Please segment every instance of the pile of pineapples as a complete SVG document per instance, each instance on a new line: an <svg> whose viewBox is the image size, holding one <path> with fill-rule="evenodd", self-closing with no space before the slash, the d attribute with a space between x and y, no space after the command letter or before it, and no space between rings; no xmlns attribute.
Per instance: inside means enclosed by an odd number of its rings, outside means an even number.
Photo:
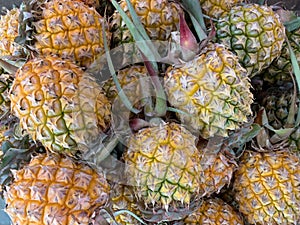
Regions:
<svg viewBox="0 0 300 225"><path fill-rule="evenodd" d="M293 12L277 6L261 5L238 0L101 0L25 0L20 6L4 11L0 19L0 168L1 198L5 201L4 214L0 214L5 225L97 225L111 224L115 225L160 224L178 225L189 224L226 224L295 225L300 224L300 117L299 109L300 63L300 20Z"/></svg>

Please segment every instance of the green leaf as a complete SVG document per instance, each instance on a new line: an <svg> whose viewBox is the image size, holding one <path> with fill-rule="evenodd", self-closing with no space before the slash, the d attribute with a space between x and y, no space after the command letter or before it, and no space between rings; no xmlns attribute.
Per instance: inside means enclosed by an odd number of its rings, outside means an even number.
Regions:
<svg viewBox="0 0 300 225"><path fill-rule="evenodd" d="M115 84L118 91L118 93L124 104L130 111L136 114L139 113L139 110L134 108L131 104L131 103L123 91L121 86L116 75L116 71L115 71L108 46L107 40L105 32L105 26L102 26L102 28L104 43L105 53L108 64L109 70L111 74Z"/></svg>
<svg viewBox="0 0 300 225"><path fill-rule="evenodd" d="M295 74L296 81L298 89L298 93L300 93L300 70L296 55L295 54L287 37L286 38L286 42L287 42L290 55L292 65L294 74ZM300 121L300 107L298 107L297 119L296 120L295 127L299 125Z"/></svg>
<svg viewBox="0 0 300 225"><path fill-rule="evenodd" d="M284 25L287 30L288 31L290 32L296 30L300 28L300 17L298 17L290 21L284 23Z"/></svg>

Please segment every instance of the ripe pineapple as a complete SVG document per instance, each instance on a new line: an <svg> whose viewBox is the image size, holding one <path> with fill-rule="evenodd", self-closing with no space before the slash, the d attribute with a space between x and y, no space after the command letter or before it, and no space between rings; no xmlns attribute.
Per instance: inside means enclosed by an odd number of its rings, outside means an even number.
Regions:
<svg viewBox="0 0 300 225"><path fill-rule="evenodd" d="M204 0L200 0L201 7L203 11L203 13L209 16L210 17L219 19L218 18L227 13L233 6L240 4L243 0Z"/></svg>
<svg viewBox="0 0 300 225"><path fill-rule="evenodd" d="M106 36L109 42L111 34L108 30L106 20L92 7L88 7L84 2L68 0L58 0L44 1L34 0L22 6L22 13L25 15L29 13L33 16L33 21L23 19L23 33L29 33L25 30L29 26L33 27L34 31L27 39L33 39L32 46L39 54L48 55L55 54L65 58L69 58L74 61L80 66L87 67L95 60L95 58L104 53L104 45L102 33L102 27L104 26Z"/></svg>
<svg viewBox="0 0 300 225"><path fill-rule="evenodd" d="M203 49L199 56L179 66L168 68L164 79L165 83L164 85L170 104L174 107L186 113L179 113L178 115L181 121L188 126L188 128L199 133L205 139L216 135L223 136L228 136L228 131L238 129L243 123L247 122L247 116L251 115L251 111L250 106L253 101L250 89L251 86L245 70L238 62L237 57L225 48L225 46L220 44L210 44Z"/></svg>
<svg viewBox="0 0 300 225"><path fill-rule="evenodd" d="M21 49L21 46L16 43L15 40L19 33L18 31L19 25L18 19L19 17L20 11L18 8L14 8L10 10L7 10L5 15L1 15L0 20L0 56L5 56L18 55Z"/></svg>
<svg viewBox="0 0 300 225"><path fill-rule="evenodd" d="M250 150L245 151L239 163L239 167L234 176L234 184L233 186L236 200L239 206L239 210L250 224L268 224L272 225L291 224L298 224L300 219L299 213L300 207L300 162L299 157L293 154L287 149L283 149L279 151L269 151L264 148L265 152L249 151Z"/></svg>
<svg viewBox="0 0 300 225"><path fill-rule="evenodd" d="M28 165L14 173L14 181L7 189L4 194L7 205L6 211L15 225L25 224L40 225L56 224L73 225L89 225L89 219L96 208L103 206L108 202L110 187L103 174L98 173L83 163L76 162L71 158L55 154L48 155L46 154L39 154L32 159Z"/></svg>
<svg viewBox="0 0 300 225"><path fill-rule="evenodd" d="M171 36L171 32L179 30L179 14L183 12L177 3L166 0L130 0L130 1L134 8L136 13L139 17L140 21L144 27L148 35L151 40L155 40L157 45L157 49L161 50L163 55L165 52L166 46L164 42L157 42L160 41L167 41ZM132 64L136 62L136 58L139 53L136 47L133 43L138 40L134 40L130 30L128 28L123 19L118 11L115 11L110 22L110 29L112 33L112 41L111 48L114 48L116 57L120 59L120 64L125 65ZM129 17L132 18L127 5L126 0L121 0L120 5Z"/></svg>
<svg viewBox="0 0 300 225"><path fill-rule="evenodd" d="M272 62L274 60L279 57L285 37L285 28L278 15L273 12L272 8L265 5L251 4L245 4L243 5L235 6L224 16L220 18L216 25L216 38L218 42L223 44L237 55L242 66L246 68L249 76L252 77L256 75L269 66Z"/></svg>
<svg viewBox="0 0 300 225"><path fill-rule="evenodd" d="M181 8L176 3L170 3L166 0L154 1L156 0L132 0L130 1L134 8L150 38L154 40L167 40L170 36L172 31L178 30L179 26L179 13L182 12ZM132 42L132 37L129 30L123 20L121 16L118 12L115 12L112 19L111 24L112 29L113 33L113 42L118 44L127 43L130 39ZM125 0L121 0L120 5L125 12L129 15L129 10Z"/></svg>
<svg viewBox="0 0 300 225"><path fill-rule="evenodd" d="M178 225L180 224L191 225L222 225L226 224L233 225L242 225L244 224L242 219L240 215L236 212L235 212L233 208L222 200L217 198L213 198L209 199L205 199L201 206L194 212L184 219L182 223L178 223Z"/></svg>
<svg viewBox="0 0 300 225"><path fill-rule="evenodd" d="M199 195L201 179L204 177L200 163L200 154L196 147L195 142L196 137L182 126L174 123L170 123L142 129L131 136L128 143L128 147L123 156L125 164L125 175L127 179L127 184L132 186L134 194L139 205L149 213L143 215L145 220L152 222L158 222L162 220L173 220L180 219L188 214L192 210L196 208Z"/></svg>
<svg viewBox="0 0 300 225"><path fill-rule="evenodd" d="M102 132L106 130L109 126L110 118L110 104L108 100L102 92L100 87L92 77L70 61L53 56L41 57L30 60L26 63L17 71L16 76L11 89L11 105L13 114L17 116L20 120L21 128L30 134L34 140L39 140L47 149L54 151L65 152L69 154L74 154L78 150L88 150L89 145L99 138Z"/></svg>

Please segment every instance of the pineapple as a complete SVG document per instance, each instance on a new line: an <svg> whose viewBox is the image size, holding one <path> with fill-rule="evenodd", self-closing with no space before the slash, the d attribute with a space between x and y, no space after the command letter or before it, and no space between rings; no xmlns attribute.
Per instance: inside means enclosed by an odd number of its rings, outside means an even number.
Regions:
<svg viewBox="0 0 300 225"><path fill-rule="evenodd" d="M226 224L233 225L242 225L244 224L242 219L240 215L236 212L235 212L233 208L222 200L218 198L213 198L209 199L205 199L202 204L198 209L183 220L183 223L178 223L178 225L180 224L191 225L222 225Z"/></svg>
<svg viewBox="0 0 300 225"><path fill-rule="evenodd" d="M154 1L156 0L132 0L130 1L134 8L150 38L153 40L167 40L170 36L172 31L178 30L179 26L179 13L182 11L178 4L170 3L166 0ZM112 19L111 24L112 29L113 33L113 42L118 44L123 43L127 43L130 39L132 42L132 37L130 32L123 20L119 12L115 12ZM129 15L129 10L125 0L121 0L120 5L125 12Z"/></svg>
<svg viewBox="0 0 300 225"><path fill-rule="evenodd" d="M289 81L292 81L290 73L293 72L288 46L286 41L285 41L282 48L282 51L278 59L274 60L266 70L266 71L263 75L263 79L271 83L277 83ZM300 29L297 29L297 30L287 33L288 38L292 48L296 56L298 62L300 62L300 45L299 47L300 39Z"/></svg>
<svg viewBox="0 0 300 225"><path fill-rule="evenodd" d="M102 28L104 27L106 37L109 42L111 36L105 18L98 13L95 8L87 6L84 2L68 0L58 0L44 1L34 0L28 2L22 6L22 14L25 15L22 24L24 36L30 36L26 38L31 42L32 47L38 54L47 55L55 54L64 58L69 58L80 66L85 67L90 66L98 56L104 54L104 45ZM28 34L28 26L33 27L34 31L32 34ZM31 20L25 17L29 12L33 17ZM20 35L20 39L25 38Z"/></svg>
<svg viewBox="0 0 300 225"><path fill-rule="evenodd" d="M147 79L148 74L147 70L145 66L138 65L135 65L122 69L117 72L117 77L123 92L124 92L130 101L130 102L134 104L136 100L141 100L137 97L141 96L141 86L140 81L142 81L142 79ZM118 91L114 82L112 78L110 78L102 83L102 87L108 98L111 102L115 101L118 95Z"/></svg>
<svg viewBox="0 0 300 225"><path fill-rule="evenodd" d="M264 69L268 67L272 62L280 56L282 47L285 39L285 28L278 15L273 11L271 7L264 5L260 5L251 3L253 4L246 4L232 7L230 11L224 16L220 18L216 24L216 38L218 42L223 44L237 55L241 65L247 69L248 76L252 77L260 73Z"/></svg>
<svg viewBox="0 0 300 225"><path fill-rule="evenodd" d="M15 225L25 224L38 225L58 224L71 225L88 225L90 217L96 208L106 205L109 199L109 195L110 187L103 174L93 170L82 162L76 162L72 159L68 157L55 154L39 154L33 157L29 164L14 173L14 181L7 189L4 194L7 205L6 211Z"/></svg>
<svg viewBox="0 0 300 225"><path fill-rule="evenodd" d="M19 22L18 22L20 11L18 8L14 8L10 10L7 10L5 15L1 15L0 22L0 56L7 56L18 55L21 49L21 46L16 43L15 39L19 34L18 30L19 26Z"/></svg>
<svg viewBox="0 0 300 225"><path fill-rule="evenodd" d="M282 148L282 150L272 151L263 148L264 152L246 150L240 160L238 169L235 173L233 186L236 200L239 206L239 210L250 224L266 224L270 225L293 224L298 224L300 220L299 212L300 208L300 158L287 149Z"/></svg>
<svg viewBox="0 0 300 225"><path fill-rule="evenodd" d="M200 0L201 7L204 13L205 14L212 18L216 18L217 19L228 12L229 12L232 7L241 3L242 3L243 0L204 0Z"/></svg>
<svg viewBox="0 0 300 225"><path fill-rule="evenodd" d="M131 186L129 186L121 184L113 184L111 190L110 196L111 200L111 207L113 211L123 210L127 210L133 213L137 216L141 216L141 212L140 212L136 203L135 202L135 198ZM116 216L115 219L120 225L128 225L139 224L139 221L138 221L133 217L127 213L123 213L121 214Z"/></svg>
<svg viewBox="0 0 300 225"><path fill-rule="evenodd" d="M156 48L162 51L161 54L165 54L166 45L164 42L170 38L173 31L177 31L179 28L180 13L184 12L177 3L166 0L130 0L140 21L151 40L156 41ZM139 52L134 43L135 41L129 29L118 11L116 11L112 16L110 23L110 29L112 33L112 41L111 48L114 48L114 52L121 65L126 65L136 63ZM126 1L127 0L121 0L120 5L129 17L131 17Z"/></svg>
<svg viewBox="0 0 300 225"><path fill-rule="evenodd" d="M110 104L108 100L102 92L100 87L92 77L71 61L54 56L40 56L29 61L22 66L17 72L11 88L11 101L12 113L20 119L20 124L22 129L30 134L34 140L38 140L48 149L52 151L64 152L68 154L73 154L79 150L83 151L88 150L90 145L99 138L104 131L108 129L110 121Z"/></svg>
<svg viewBox="0 0 300 225"><path fill-rule="evenodd" d="M156 222L180 219L187 215L192 210L197 208L197 202L199 197L206 194L200 192L200 187L201 181L204 177L200 162L200 154L196 147L195 142L196 137L182 126L175 123L169 123L141 129L136 133L132 135L128 142L128 147L123 156L125 164L125 175L127 179L127 184L131 185L138 204L142 207L141 211L146 211L142 214L148 222Z"/></svg>
<svg viewBox="0 0 300 225"><path fill-rule="evenodd" d="M182 123L186 124L191 131L198 132L205 139L212 137L216 135L225 137L228 136L228 132L239 128L244 123L248 121L247 116L251 116L251 111L250 106L253 101L250 90L251 86L246 70L239 64L236 56L226 49L224 45L211 43L203 49L199 56L179 66L172 66L168 68L164 79L164 84L168 100L172 106L184 112L178 115Z"/></svg>

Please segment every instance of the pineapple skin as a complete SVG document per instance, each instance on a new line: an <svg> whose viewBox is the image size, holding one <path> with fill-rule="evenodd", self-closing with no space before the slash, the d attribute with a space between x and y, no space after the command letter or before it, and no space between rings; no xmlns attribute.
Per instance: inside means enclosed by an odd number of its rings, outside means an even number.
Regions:
<svg viewBox="0 0 300 225"><path fill-rule="evenodd" d="M209 44L199 56L190 61L179 66L168 68L164 80L164 84L168 100L172 106L186 113L187 114L179 113L180 121L188 127L192 132L198 132L202 137L206 139L217 135L227 137L229 131L237 129L249 119L246 118L252 114L250 106L253 101L253 96L250 90L251 85L245 69L239 64L236 56L225 48L225 46L220 44Z"/></svg>
<svg viewBox="0 0 300 225"><path fill-rule="evenodd" d="M285 28L278 15L273 12L272 8L265 5L251 4L245 4L232 7L230 11L224 16L220 18L216 25L216 38L218 42L223 44L238 56L240 64L247 69L249 78L259 74L264 69L268 67L272 62L274 60L280 56L285 37Z"/></svg>
<svg viewBox="0 0 300 225"><path fill-rule="evenodd" d="M235 195L235 199L239 206L239 210L250 224L266 224L270 225L289 224L298 224L300 218L298 213L300 209L300 161L298 156L286 149L273 152L261 152L245 151L242 157L234 177L233 187Z"/></svg>
<svg viewBox="0 0 300 225"><path fill-rule="evenodd" d="M234 210L230 205L226 203L222 200L218 198L213 198L209 199L205 199L202 204L198 209L183 220L183 224L188 225L221 225L225 224L236 225L242 225L244 224L242 219L240 215L236 212Z"/></svg>
<svg viewBox="0 0 300 225"><path fill-rule="evenodd" d="M6 211L9 215L14 225L45 225L51 224L56 225L60 224L67 225L89 225L89 219L96 208L105 205L109 198L110 187L105 178L102 174L96 172L86 165L79 163L68 157L54 154L49 155L45 154L39 154L33 158L29 164L22 169L15 172L13 183L8 187L4 194L7 205Z"/></svg>
<svg viewBox="0 0 300 225"><path fill-rule="evenodd" d="M39 54L48 55L55 54L65 58L69 58L82 67L89 67L95 59L104 53L104 45L102 27L104 26L106 38L109 43L111 35L108 30L107 21L92 7L88 7L84 2L68 0L52 0L44 4L44 8L42 12L42 16L34 23L35 31L34 38L35 42L34 47Z"/></svg>
<svg viewBox="0 0 300 225"><path fill-rule="evenodd" d="M93 77L86 73L79 67L70 61L53 56L41 57L33 59L24 64L16 73L16 77L12 85L10 95L11 101L12 113L20 119L21 128L30 134L34 140L39 140L48 150L70 154L74 154L78 150L83 151L88 150L90 144L94 141L109 127L111 110L111 106L109 101L105 96L100 87Z"/></svg>

